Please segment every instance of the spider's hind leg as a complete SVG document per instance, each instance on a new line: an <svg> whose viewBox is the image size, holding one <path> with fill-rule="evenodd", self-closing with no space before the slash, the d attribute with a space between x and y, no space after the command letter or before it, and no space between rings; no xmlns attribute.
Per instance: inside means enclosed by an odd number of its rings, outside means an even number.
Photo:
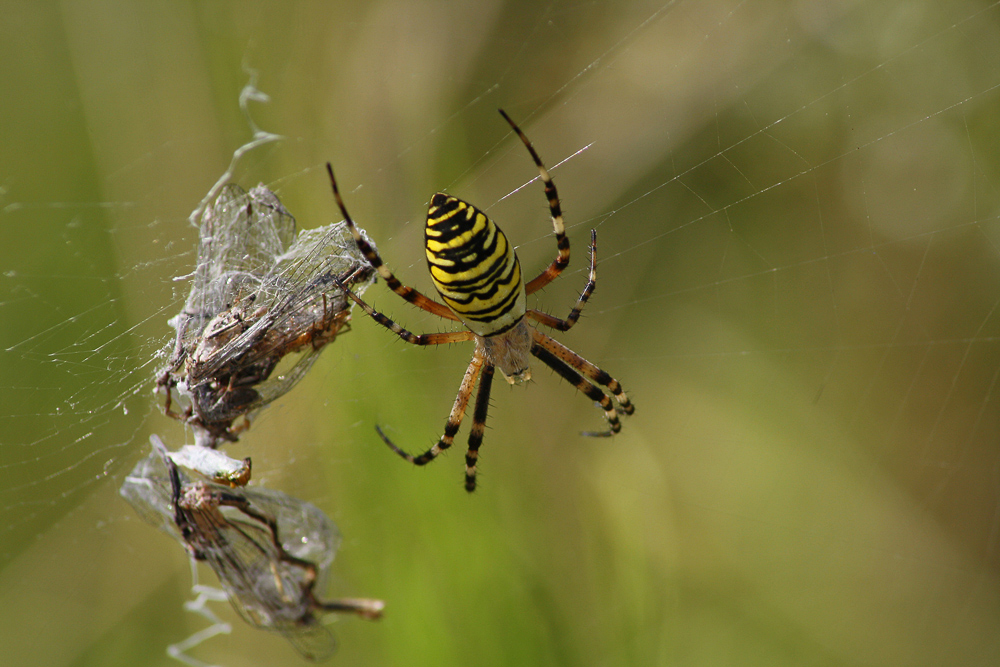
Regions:
<svg viewBox="0 0 1000 667"><path fill-rule="evenodd" d="M575 325L579 318L583 309L596 287L596 229L591 229L590 266L588 281L573 308L565 319L561 319L543 312L533 309L527 310L526 316L548 327L561 331L567 331Z"/></svg>
<svg viewBox="0 0 1000 667"><path fill-rule="evenodd" d="M525 292L529 295L543 288L559 276L562 271L568 266L570 257L570 247L569 240L565 233L565 227L557 190L548 172L530 141L522 131L501 108L500 113L516 133L529 152L536 166L545 189L545 195L549 205L553 228L557 244L557 256L549 266L539 275L527 283Z"/></svg>
<svg viewBox="0 0 1000 667"><path fill-rule="evenodd" d="M446 306L424 295L414 288L402 284L394 275L383 262L375 247L364 238L357 226L347 211L340 193L331 164L327 162L326 166L334 197L359 250L371 265L383 279L391 290L410 303L428 312L449 320L458 321L458 317Z"/></svg>

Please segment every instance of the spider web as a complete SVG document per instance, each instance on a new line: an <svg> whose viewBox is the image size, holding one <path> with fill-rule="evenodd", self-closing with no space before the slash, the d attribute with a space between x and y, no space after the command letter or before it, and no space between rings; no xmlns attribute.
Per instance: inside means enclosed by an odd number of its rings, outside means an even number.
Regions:
<svg viewBox="0 0 1000 667"><path fill-rule="evenodd" d="M253 135L238 102L254 67L271 101L244 104L258 127L285 138L250 149L233 164L232 179L247 189L264 182L306 229L338 220L322 165L333 161L348 208L404 283L432 292L421 250L424 207L433 191L444 190L486 209L515 245L529 278L556 255L544 197L529 157L494 109L504 107L531 138L559 188L573 250L570 270L528 304L564 317L584 284L588 230L598 232L598 285L579 325L557 338L620 379L638 408L612 441L580 438L601 426L601 411L542 367L527 388L495 387L475 497L464 497L461 451L416 470L387 451L372 429L378 423L403 447L420 452L438 437L472 350L464 344L431 350L407 346L359 314L295 389L266 409L227 454L253 457L254 481L317 504L344 534L329 596L366 595L387 601L383 622L338 622L339 664L424 664L624 664L992 664L1000 649L1000 410L1000 224L1000 2L619 2L589 3L386 3L354 8L263 2L123 10L109 6L7 7L2 43L0 177L1 256L0 333L0 640L12 664L174 664L164 651L206 625L181 611L192 584L184 552L133 516L116 491L155 432L173 449L194 441L191 432L161 414L152 389L196 260L197 230L187 218ZM191 651L205 663L234 665L297 660L285 642L247 627L225 605L214 610L234 628ZM448 330L449 325L409 307L379 283L365 297L413 332Z"/></svg>

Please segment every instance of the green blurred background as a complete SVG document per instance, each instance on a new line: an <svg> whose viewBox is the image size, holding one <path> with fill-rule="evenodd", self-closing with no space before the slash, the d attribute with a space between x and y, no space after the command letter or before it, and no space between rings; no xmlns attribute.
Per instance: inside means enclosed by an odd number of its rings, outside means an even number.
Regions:
<svg viewBox="0 0 1000 667"><path fill-rule="evenodd" d="M176 447L192 436L157 412L152 378L186 289L197 235L186 219L251 133L237 102L252 67L270 103L249 103L256 124L286 138L248 154L234 172L244 188L266 182L305 228L338 220L321 165L333 161L350 209L403 281L430 291L420 246L428 196L442 189L487 208L517 246L526 274L540 270L555 253L541 187L536 182L500 201L536 174L529 158L495 110L502 106L522 125L550 167L587 147L555 171L574 249L572 268L531 305L565 316L583 284L588 229L599 233L598 289L578 327L559 338L620 378L639 409L612 441L578 436L601 427L601 411L541 366L528 387L496 385L476 495L463 491L461 450L419 470L391 455L373 432L376 423L413 452L439 436L472 348L412 349L360 316L293 392L264 412L230 454L253 457L255 480L320 505L345 534L328 595L381 597L388 603L383 621L338 620L338 665L993 665L1000 654L1000 447L996 387L1000 366L1000 6L992 2L412 2L0 2L0 650L9 665L169 665L165 648L207 625L181 608L192 583L186 556L173 541L140 522L116 491L154 432ZM192 651L201 660L223 665L305 664L282 638L250 629L224 604L217 609L235 628ZM368 299L416 332L444 328L377 284Z"/></svg>

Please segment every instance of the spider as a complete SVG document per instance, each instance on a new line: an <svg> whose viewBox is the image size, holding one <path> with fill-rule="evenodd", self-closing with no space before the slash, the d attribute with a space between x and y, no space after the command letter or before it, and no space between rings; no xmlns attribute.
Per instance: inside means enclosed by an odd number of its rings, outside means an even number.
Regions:
<svg viewBox="0 0 1000 667"><path fill-rule="evenodd" d="M557 257L541 274L524 284L518 257L501 229L476 207L450 195L438 193L431 198L425 229L425 251L432 280L444 303L440 303L403 284L385 266L373 245L366 241L347 212L329 162L327 166L336 202L361 252L382 277L390 289L411 304L440 317L465 324L466 330L415 335L375 310L343 285L344 292L376 321L407 342L420 346L472 341L477 344L440 440L417 457L398 447L376 426L377 433L394 452L415 465L426 465L453 444L477 380L479 384L466 456L465 487L469 493L475 491L478 451L482 443L495 368L513 385L530 380L529 354L535 356L604 409L609 428L606 432L584 434L607 436L620 431L619 410L629 416L635 409L617 379L528 323L528 319L559 331L567 331L576 323L596 284L596 230L591 230L589 280L573 308L564 320L526 306L526 296L541 290L559 276L569 263L570 249L556 188L529 139L503 110L499 111L526 147L538 169L551 214L558 251Z"/></svg>

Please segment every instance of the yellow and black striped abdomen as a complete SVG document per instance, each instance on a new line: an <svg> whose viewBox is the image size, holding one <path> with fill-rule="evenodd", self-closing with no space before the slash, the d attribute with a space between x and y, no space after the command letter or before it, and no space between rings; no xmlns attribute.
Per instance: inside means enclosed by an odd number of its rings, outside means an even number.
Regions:
<svg viewBox="0 0 1000 667"><path fill-rule="evenodd" d="M503 232L483 213L471 205L449 195L438 193L432 197L425 228L426 254L433 282L445 303L473 332L481 336L490 336L506 332L524 318L526 299L518 258Z"/></svg>

